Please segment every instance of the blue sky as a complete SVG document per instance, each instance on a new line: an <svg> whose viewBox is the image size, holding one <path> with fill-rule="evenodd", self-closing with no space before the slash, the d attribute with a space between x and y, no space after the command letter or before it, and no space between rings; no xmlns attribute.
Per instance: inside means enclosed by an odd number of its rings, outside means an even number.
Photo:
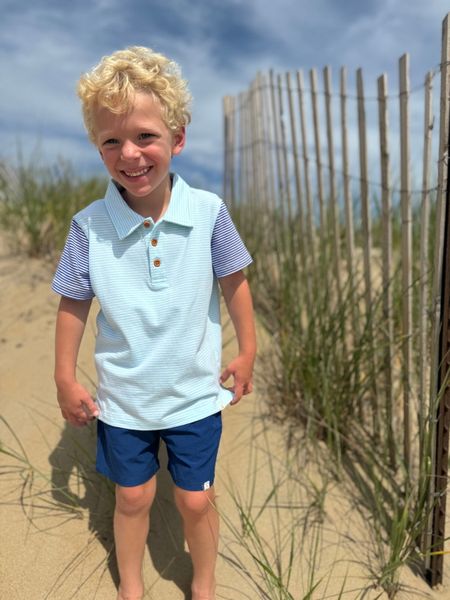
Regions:
<svg viewBox="0 0 450 600"><path fill-rule="evenodd" d="M222 97L227 94L235 94L247 88L257 71L267 72L271 68L278 72L330 65L336 79L341 65L347 65L350 75L359 67L363 67L368 94L375 94L376 77L385 71L393 86L397 86L397 60L405 51L410 53L412 86L421 85L427 70L435 67L440 61L441 21L450 7L444 0L257 0L83 0L68 2L57 0L0 0L0 79L2 83L0 98L0 134L2 141L0 159L15 160L19 146L26 156L37 147L43 159L50 162L59 156L70 159L80 173L103 172L97 152L86 139L75 89L79 75L96 64L101 56L128 45L146 45L173 58L180 64L194 97L193 120L188 132L188 144L182 155L176 159L175 168L192 184L206 186L220 191L222 172Z"/></svg>

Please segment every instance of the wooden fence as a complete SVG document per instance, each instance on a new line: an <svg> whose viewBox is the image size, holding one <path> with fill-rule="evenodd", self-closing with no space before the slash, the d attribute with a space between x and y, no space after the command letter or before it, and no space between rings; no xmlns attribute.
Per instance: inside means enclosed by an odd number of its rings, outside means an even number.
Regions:
<svg viewBox="0 0 450 600"><path fill-rule="evenodd" d="M400 57L395 92L389 92L387 75L383 74L376 81L377 96L367 96L363 69L358 69L355 75L355 92L349 92L347 68L339 71L338 91L334 90L331 68L324 67L321 77L316 69L309 70L307 84L304 72L258 74L246 92L224 99L224 198L233 211L245 210L247 216L259 210L299 231L294 251L299 253L299 269L314 268L320 241L327 241L329 274L327 284L333 287L338 303L346 289L354 290L359 284L353 282L357 272L363 275L366 324L349 315L349 336L363 326L370 327L375 295L381 298L384 323L382 362L383 393L372 394L371 417L374 436L379 435L381 403L388 422L386 434L391 468L395 469L399 454L406 469L413 469L423 451L424 432L439 403L438 385L444 382L440 367L441 305L447 190L447 161L449 137L450 51L447 16L443 23L442 54L440 64L425 75L423 83L411 90L409 55ZM434 470L441 469L430 490L431 504L436 496L441 518L431 523L422 549L443 550L446 482L442 469L447 462L448 442L443 441L435 426L432 459ZM400 353L394 337L395 316L393 294L399 288L401 342ZM435 554L431 560L432 584L442 580L442 555ZM399 359L401 385L395 385L395 359ZM439 104L435 100L434 87L438 76L440 80ZM411 136L411 110L416 114L413 140ZM417 114L421 115L421 135L417 130ZM401 243L395 246L394 235L400 235ZM279 252L292 252L292 247L284 247ZM377 226L376 238L374 234L374 210ZM401 431L398 426L399 407L401 414ZM416 152L419 141L421 156Z"/></svg>

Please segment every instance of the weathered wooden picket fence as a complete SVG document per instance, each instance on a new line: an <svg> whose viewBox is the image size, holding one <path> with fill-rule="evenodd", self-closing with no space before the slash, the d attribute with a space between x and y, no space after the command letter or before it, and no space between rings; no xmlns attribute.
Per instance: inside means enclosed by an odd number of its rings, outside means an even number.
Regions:
<svg viewBox="0 0 450 600"><path fill-rule="evenodd" d="M446 288L443 268L450 271L450 259L446 257L447 232L450 71L449 15L443 22L442 52L440 65L426 74L422 85L411 90L408 53L399 59L398 91L389 92L386 74L377 79L377 98L366 96L363 69L357 69L355 93L349 93L347 68L340 69L339 92L333 91L331 68L324 67L321 90L317 69L310 69L308 85L303 72L258 74L247 92L224 99L225 138L224 197L232 209L244 211L248 220L255 211L265 211L268 217L297 230L295 246L277 248L277 252L299 252L299 269L313 268L320 240L327 240L329 275L326 285L332 286L338 303L345 289L357 288L356 273L363 274L366 325L370 328L375 294L380 294L383 314L382 393L374 389L370 409L371 431L386 438L390 465L394 470L399 457L406 469L414 469L423 450L424 431L430 419L435 422L431 456L433 475L430 487L430 503L434 510L427 536L421 542L427 556L431 584L442 581L445 505L447 478L450 402L448 393L441 393L446 381L450 297L442 298ZM417 114L419 102L422 125L421 137L414 126L414 148L420 140L421 156L411 150L411 109ZM395 316L393 293L399 291L400 351L394 339ZM348 336L362 326L358 319L349 317ZM433 100L433 85L440 76L440 105ZM388 417L380 434L380 409ZM400 245L392 243L395 234L402 236ZM378 208L375 235L374 210ZM442 328L441 312L446 320Z"/></svg>

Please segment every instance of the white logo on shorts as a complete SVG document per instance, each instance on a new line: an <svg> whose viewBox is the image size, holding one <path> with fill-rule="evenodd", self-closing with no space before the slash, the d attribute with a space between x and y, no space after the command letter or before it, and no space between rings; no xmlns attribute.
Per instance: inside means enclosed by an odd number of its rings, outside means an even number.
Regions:
<svg viewBox="0 0 450 600"><path fill-rule="evenodd" d="M203 490L208 490L210 487L210 481L206 481L203 485Z"/></svg>

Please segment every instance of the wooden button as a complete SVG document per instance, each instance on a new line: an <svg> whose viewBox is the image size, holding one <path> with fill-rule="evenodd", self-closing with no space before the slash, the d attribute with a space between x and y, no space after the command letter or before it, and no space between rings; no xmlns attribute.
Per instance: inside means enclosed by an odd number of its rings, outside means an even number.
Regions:
<svg viewBox="0 0 450 600"><path fill-rule="evenodd" d="M149 228L150 226L150 222L148 221L144 221L143 224L145 228Z"/></svg>
<svg viewBox="0 0 450 600"><path fill-rule="evenodd" d="M153 263L155 267L159 267L161 263L162 262L158 259L155 259L153 262Z"/></svg>
<svg viewBox="0 0 450 600"><path fill-rule="evenodd" d="M157 239L153 239L151 240L151 244L153 247L157 246L158 242L158 240Z"/></svg>

